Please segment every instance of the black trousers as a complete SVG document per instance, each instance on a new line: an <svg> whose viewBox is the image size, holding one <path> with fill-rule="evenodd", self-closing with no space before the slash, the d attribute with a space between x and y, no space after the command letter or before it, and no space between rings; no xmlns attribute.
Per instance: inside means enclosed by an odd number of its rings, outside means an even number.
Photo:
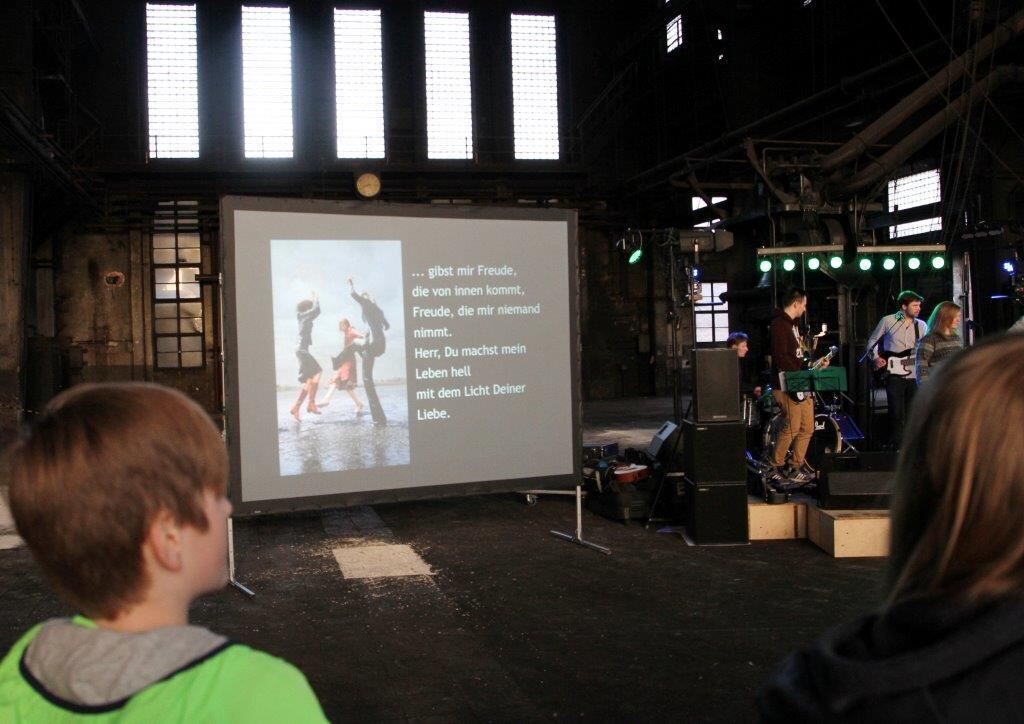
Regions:
<svg viewBox="0 0 1024 724"><path fill-rule="evenodd" d="M890 432L889 441L891 445L899 446L902 436L904 426L910 405L917 390L917 381L912 377L903 377L896 375L890 375L886 381L886 387Z"/></svg>

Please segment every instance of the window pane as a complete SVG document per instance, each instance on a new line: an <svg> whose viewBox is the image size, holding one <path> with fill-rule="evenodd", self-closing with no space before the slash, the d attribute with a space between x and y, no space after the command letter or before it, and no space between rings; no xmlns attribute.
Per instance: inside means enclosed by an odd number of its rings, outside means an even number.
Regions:
<svg viewBox="0 0 1024 724"><path fill-rule="evenodd" d="M335 57L337 124L337 157L342 158L383 158L385 154L384 137L384 113L381 26L381 12L377 10L359 10L335 9Z"/></svg>
<svg viewBox="0 0 1024 724"><path fill-rule="evenodd" d="M199 284L181 284L179 287L179 297L183 299L190 299L199 298L201 294Z"/></svg>
<svg viewBox="0 0 1024 724"><path fill-rule="evenodd" d="M888 196L889 212L909 209L928 204L941 202L941 190L939 170L935 169L895 179L888 182Z"/></svg>
<svg viewBox="0 0 1024 724"><path fill-rule="evenodd" d="M198 233L179 233L177 239L177 245L179 248L190 247L194 247L196 248L200 246L200 239Z"/></svg>
<svg viewBox="0 0 1024 724"><path fill-rule="evenodd" d="M198 248L191 248L187 249L178 249L176 261L180 263L199 263L201 259L201 250Z"/></svg>
<svg viewBox="0 0 1024 724"><path fill-rule="evenodd" d="M158 337L156 341L156 348L158 352L177 352L178 348L178 337Z"/></svg>
<svg viewBox="0 0 1024 724"><path fill-rule="evenodd" d="M157 284L155 287L155 295L157 299L174 299L177 295L176 284Z"/></svg>
<svg viewBox="0 0 1024 724"><path fill-rule="evenodd" d="M695 317L695 323L697 328L709 328L713 326L713 315L709 314L696 314Z"/></svg>
<svg viewBox="0 0 1024 724"><path fill-rule="evenodd" d="M154 326L155 332L158 334L175 334L178 330L178 320L174 319L156 319Z"/></svg>
<svg viewBox="0 0 1024 724"><path fill-rule="evenodd" d="M677 16L667 23L666 28L667 52L671 52L682 45L683 36L682 35L682 21L681 16Z"/></svg>
<svg viewBox="0 0 1024 724"><path fill-rule="evenodd" d="M470 69L469 13L424 12L424 21L428 154L429 159L470 159L473 155L471 76Z"/></svg>
<svg viewBox="0 0 1024 724"><path fill-rule="evenodd" d="M175 280L175 275L176 269L172 269L158 268L154 270L154 280L158 285L173 284Z"/></svg>
<svg viewBox="0 0 1024 724"><path fill-rule="evenodd" d="M700 328L699 326L696 330L696 342L700 343L705 342L714 342L713 331L711 328Z"/></svg>
<svg viewBox="0 0 1024 724"><path fill-rule="evenodd" d="M293 129L290 20L290 8L272 7L242 6L242 48L245 154L246 158L291 158L293 154Z"/></svg>
<svg viewBox="0 0 1024 724"><path fill-rule="evenodd" d="M186 283L191 283L195 281L195 278L199 271L198 267L179 267L177 271L178 273L178 281L183 284Z"/></svg>
<svg viewBox="0 0 1024 724"><path fill-rule="evenodd" d="M157 318L177 318L177 305L173 304L168 304L154 304L154 316Z"/></svg>
<svg viewBox="0 0 1024 724"><path fill-rule="evenodd" d="M157 366L161 368L174 368L178 367L178 355L176 351L172 353L162 353L157 355Z"/></svg>
<svg viewBox="0 0 1024 724"><path fill-rule="evenodd" d="M153 245L154 249L159 248L175 248L175 235L172 233L155 233L153 236Z"/></svg>
<svg viewBox="0 0 1024 724"><path fill-rule="evenodd" d="M185 336L181 338L181 349L183 352L202 351L202 338L198 336Z"/></svg>
<svg viewBox="0 0 1024 724"><path fill-rule="evenodd" d="M181 367L201 367L203 362L201 353L197 352L189 352L181 354Z"/></svg>
<svg viewBox="0 0 1024 724"><path fill-rule="evenodd" d="M898 238L935 231L940 231L942 227L942 221L941 217L936 217L925 219L894 226L890 226L890 238Z"/></svg>
<svg viewBox="0 0 1024 724"><path fill-rule="evenodd" d="M146 4L147 55L147 85L149 140L149 157L154 158L198 158L199 152L198 87L196 9L194 4L183 5Z"/></svg>
<svg viewBox="0 0 1024 724"><path fill-rule="evenodd" d="M512 14L511 21L512 72L515 159L559 159L558 101L557 63L555 15L520 15Z"/></svg>
<svg viewBox="0 0 1024 724"><path fill-rule="evenodd" d="M153 254L153 264L172 264L176 263L176 254L174 249L154 249Z"/></svg>
<svg viewBox="0 0 1024 724"><path fill-rule="evenodd" d="M195 317L202 317L202 305L199 303L184 303L180 305L180 315L182 318Z"/></svg>
<svg viewBox="0 0 1024 724"><path fill-rule="evenodd" d="M202 318L190 318L186 319L180 319L179 331L184 334L190 334L200 332L202 332Z"/></svg>
<svg viewBox="0 0 1024 724"><path fill-rule="evenodd" d="M715 317L715 324L716 328L720 327L724 329L728 329L729 325L729 320L728 313L717 313L713 316Z"/></svg>

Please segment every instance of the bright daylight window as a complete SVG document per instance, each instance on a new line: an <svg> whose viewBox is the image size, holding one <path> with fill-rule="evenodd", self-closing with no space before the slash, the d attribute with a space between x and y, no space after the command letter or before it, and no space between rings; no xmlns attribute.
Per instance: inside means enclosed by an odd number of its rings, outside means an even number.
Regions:
<svg viewBox="0 0 1024 724"><path fill-rule="evenodd" d="M667 52L671 52L680 47L683 41L682 17L678 15L666 24Z"/></svg>
<svg viewBox="0 0 1024 724"><path fill-rule="evenodd" d="M292 80L291 61L290 10L285 7L242 6L242 43L244 130L245 158L290 158L293 154Z"/></svg>
<svg viewBox="0 0 1024 724"><path fill-rule="evenodd" d="M701 197L693 195L691 208L694 212L707 207L707 205ZM710 228L718 224L720 220L708 221L695 224L693 228ZM716 206L727 201L727 197L723 196L711 196L712 205Z"/></svg>
<svg viewBox="0 0 1024 724"><path fill-rule="evenodd" d="M901 211L929 204L939 203L941 199L941 188L939 171L935 169L891 180L888 184L888 209L890 213ZM940 216L888 227L891 238L904 237L942 229L942 221Z"/></svg>
<svg viewBox="0 0 1024 724"><path fill-rule="evenodd" d="M335 42L335 69L337 116L337 158L383 158L385 154L381 10L362 10L334 9Z"/></svg>
<svg viewBox="0 0 1024 724"><path fill-rule="evenodd" d="M701 282L701 300L694 305L695 319L695 342L700 343L724 342L729 334L728 303L720 300L720 295L728 291L728 284L724 282Z"/></svg>
<svg viewBox="0 0 1024 724"><path fill-rule="evenodd" d="M149 158L199 158L198 88L196 5L181 5L146 4L147 55L147 82Z"/></svg>
<svg viewBox="0 0 1024 724"><path fill-rule="evenodd" d="M512 72L515 159L559 159L558 95L555 15L520 15L512 14L511 21Z"/></svg>
<svg viewBox="0 0 1024 724"><path fill-rule="evenodd" d="M473 157L472 103L470 64L469 13L424 12L427 124L427 154L429 159L469 159Z"/></svg>
<svg viewBox="0 0 1024 724"><path fill-rule="evenodd" d="M201 268L201 252L198 219L198 201L161 201L157 206L151 240L153 295L153 331L155 339L155 366L160 369L199 367L204 365L203 313L200 284L195 279Z"/></svg>

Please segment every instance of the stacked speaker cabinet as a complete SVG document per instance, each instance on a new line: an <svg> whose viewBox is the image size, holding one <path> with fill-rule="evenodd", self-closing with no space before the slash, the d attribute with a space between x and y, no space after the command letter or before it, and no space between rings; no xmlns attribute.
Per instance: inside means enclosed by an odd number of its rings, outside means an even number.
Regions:
<svg viewBox="0 0 1024 724"><path fill-rule="evenodd" d="M683 465L685 474L683 511L684 525L691 539L699 545L714 544L741 544L749 542L747 507L746 430L742 421L739 388L739 359L733 349L696 348L692 353L693 380L692 418L683 421Z"/></svg>

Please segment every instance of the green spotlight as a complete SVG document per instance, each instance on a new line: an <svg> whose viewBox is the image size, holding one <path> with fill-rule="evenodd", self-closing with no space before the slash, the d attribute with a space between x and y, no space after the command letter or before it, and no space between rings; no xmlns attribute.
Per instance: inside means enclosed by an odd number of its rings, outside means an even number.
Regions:
<svg viewBox="0 0 1024 724"><path fill-rule="evenodd" d="M888 271L892 271L896 266L896 260L891 257L885 257L882 264L884 270Z"/></svg>
<svg viewBox="0 0 1024 724"><path fill-rule="evenodd" d="M808 259L807 264L808 269L815 271L819 269L820 265L820 259L817 257L812 257Z"/></svg>
<svg viewBox="0 0 1024 724"><path fill-rule="evenodd" d="M782 264L784 271L791 272L795 269L796 263L792 258L786 258Z"/></svg>
<svg viewBox="0 0 1024 724"><path fill-rule="evenodd" d="M872 263L871 259L868 257L864 257L859 260L858 264L859 268L863 271L867 271L871 269Z"/></svg>
<svg viewBox="0 0 1024 724"><path fill-rule="evenodd" d="M829 260L829 266L833 269L838 269L842 267L843 263L843 258L838 255L832 255Z"/></svg>
<svg viewBox="0 0 1024 724"><path fill-rule="evenodd" d="M639 262L643 255L643 251L642 247L636 249L632 252L628 258L628 263L631 265L635 264Z"/></svg>
<svg viewBox="0 0 1024 724"><path fill-rule="evenodd" d="M913 256L908 259L907 265L910 270L916 270L921 266L921 261L917 256Z"/></svg>
<svg viewBox="0 0 1024 724"><path fill-rule="evenodd" d="M771 271L772 267L772 263L769 259L765 258L759 262L758 268L763 274Z"/></svg>
<svg viewBox="0 0 1024 724"><path fill-rule="evenodd" d="M944 257L940 256L936 256L932 258L932 264L933 268L937 269L941 269L945 266L945 262Z"/></svg>

